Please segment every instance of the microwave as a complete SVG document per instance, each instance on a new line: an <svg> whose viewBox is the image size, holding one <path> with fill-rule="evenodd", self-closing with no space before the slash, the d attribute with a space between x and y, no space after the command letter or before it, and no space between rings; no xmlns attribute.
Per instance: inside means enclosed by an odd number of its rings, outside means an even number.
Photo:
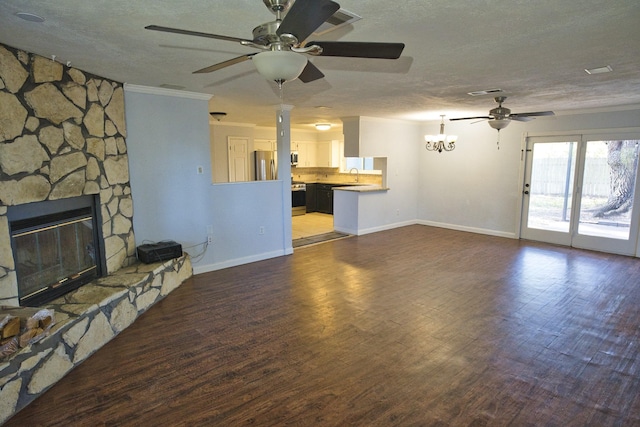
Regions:
<svg viewBox="0 0 640 427"><path fill-rule="evenodd" d="M298 151L291 151L291 166L296 166L298 163Z"/></svg>

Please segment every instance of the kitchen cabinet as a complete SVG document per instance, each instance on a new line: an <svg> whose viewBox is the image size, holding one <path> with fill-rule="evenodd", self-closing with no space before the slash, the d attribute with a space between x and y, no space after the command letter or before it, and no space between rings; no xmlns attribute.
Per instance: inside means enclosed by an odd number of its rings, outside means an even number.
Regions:
<svg viewBox="0 0 640 427"><path fill-rule="evenodd" d="M254 150L271 151L277 151L277 141L273 140L255 139L254 140Z"/></svg>
<svg viewBox="0 0 640 427"><path fill-rule="evenodd" d="M310 141L299 141L297 142L292 142L292 150L298 151L298 163L297 167L317 167L317 143Z"/></svg>
<svg viewBox="0 0 640 427"><path fill-rule="evenodd" d="M321 167L331 167L333 168L340 167L340 158L339 154L340 144L338 140L330 140L326 141L318 141L316 148L316 166Z"/></svg>
<svg viewBox="0 0 640 427"><path fill-rule="evenodd" d="M316 207L318 212L329 214L333 214L333 192L331 184L316 184Z"/></svg>
<svg viewBox="0 0 640 427"><path fill-rule="evenodd" d="M317 191L316 193L317 184L311 183L313 184L306 184L306 212L309 213L313 212L317 212Z"/></svg>

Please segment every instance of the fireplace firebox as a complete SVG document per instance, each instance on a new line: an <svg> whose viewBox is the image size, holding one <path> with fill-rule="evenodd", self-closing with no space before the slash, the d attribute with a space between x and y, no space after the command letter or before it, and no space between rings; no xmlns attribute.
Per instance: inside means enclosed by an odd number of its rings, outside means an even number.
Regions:
<svg viewBox="0 0 640 427"><path fill-rule="evenodd" d="M7 212L18 285L19 302L21 306L39 306L63 295L104 274L106 267L104 253L98 197L92 195L49 201L39 202L9 207Z"/></svg>

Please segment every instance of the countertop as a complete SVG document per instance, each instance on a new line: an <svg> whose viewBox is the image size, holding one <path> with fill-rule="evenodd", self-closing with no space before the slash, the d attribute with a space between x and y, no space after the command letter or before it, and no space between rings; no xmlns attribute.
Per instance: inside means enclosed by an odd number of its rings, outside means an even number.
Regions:
<svg viewBox="0 0 640 427"><path fill-rule="evenodd" d="M355 185L351 185L336 187L332 190L337 191L341 191L362 192L374 192L387 191L390 189L387 187L383 187L379 185L373 184L359 184Z"/></svg>

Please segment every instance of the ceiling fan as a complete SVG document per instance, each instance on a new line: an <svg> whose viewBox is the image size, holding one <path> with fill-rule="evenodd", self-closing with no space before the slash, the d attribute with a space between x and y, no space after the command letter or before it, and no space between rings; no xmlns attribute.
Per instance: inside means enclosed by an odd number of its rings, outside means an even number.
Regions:
<svg viewBox="0 0 640 427"><path fill-rule="evenodd" d="M460 120L468 120L475 119L488 120L489 125L493 128L499 131L507 126L511 120L522 121L528 121L532 120L536 117L543 116L551 116L555 115L553 111L530 112L526 113L511 113L510 109L502 106L502 103L506 100L507 96L498 96L493 99L498 103L498 107L491 109L488 116L482 116L458 118L450 118L451 121Z"/></svg>
<svg viewBox="0 0 640 427"><path fill-rule="evenodd" d="M330 41L318 41L304 42L312 33L340 9L340 4L330 0L263 0L264 4L276 15L275 21L264 23L253 29L253 39L245 39L228 36L153 25L146 26L145 29L236 42L244 46L260 49L262 52L250 53L197 70L193 73L208 73L252 59L259 72L268 79L276 81L278 85L297 78L306 83L322 78L324 74L303 55L370 58L397 59L405 48L403 43L350 42Z"/></svg>

